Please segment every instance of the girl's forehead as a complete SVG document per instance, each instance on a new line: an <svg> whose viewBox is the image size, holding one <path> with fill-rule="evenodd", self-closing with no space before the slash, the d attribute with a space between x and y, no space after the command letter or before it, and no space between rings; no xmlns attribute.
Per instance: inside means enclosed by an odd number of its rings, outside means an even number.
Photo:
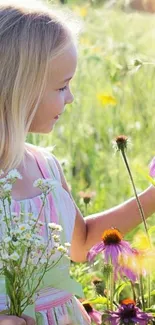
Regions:
<svg viewBox="0 0 155 325"><path fill-rule="evenodd" d="M64 53L52 60L50 68L50 72L51 82L58 83L60 84L65 82L66 79L73 77L74 74L76 69L77 63L77 52L76 48L74 44L73 44L67 49L66 49Z"/></svg>

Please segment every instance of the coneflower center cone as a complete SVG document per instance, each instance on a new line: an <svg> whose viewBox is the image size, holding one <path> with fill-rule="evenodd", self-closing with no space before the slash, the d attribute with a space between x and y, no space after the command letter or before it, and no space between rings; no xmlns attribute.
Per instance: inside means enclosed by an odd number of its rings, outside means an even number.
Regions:
<svg viewBox="0 0 155 325"><path fill-rule="evenodd" d="M120 232L116 229L107 229L109 230L105 230L102 236L102 239L105 245L118 244L120 243L123 237L122 236Z"/></svg>

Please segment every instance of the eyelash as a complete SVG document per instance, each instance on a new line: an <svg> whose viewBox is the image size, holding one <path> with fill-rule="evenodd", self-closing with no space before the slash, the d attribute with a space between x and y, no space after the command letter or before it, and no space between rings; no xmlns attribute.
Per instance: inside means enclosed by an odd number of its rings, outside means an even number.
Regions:
<svg viewBox="0 0 155 325"><path fill-rule="evenodd" d="M67 86L64 87L59 89L59 91L65 91L67 88Z"/></svg>

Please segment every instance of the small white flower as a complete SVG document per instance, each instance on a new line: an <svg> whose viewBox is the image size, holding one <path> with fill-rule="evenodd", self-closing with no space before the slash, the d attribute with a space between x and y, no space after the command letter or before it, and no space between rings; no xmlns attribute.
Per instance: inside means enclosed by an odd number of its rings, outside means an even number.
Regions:
<svg viewBox="0 0 155 325"><path fill-rule="evenodd" d="M3 186L3 190L9 192L12 190L12 184L7 184L7 183Z"/></svg>
<svg viewBox="0 0 155 325"><path fill-rule="evenodd" d="M35 180L33 184L34 187L39 187L43 185L43 180L45 179L38 178L40 179Z"/></svg>
<svg viewBox="0 0 155 325"><path fill-rule="evenodd" d="M16 261L21 257L18 255L19 254L15 252L13 253L9 256L10 258L11 259L15 261Z"/></svg>
<svg viewBox="0 0 155 325"><path fill-rule="evenodd" d="M32 240L32 235L30 233L26 233L25 235L25 239L30 240Z"/></svg>
<svg viewBox="0 0 155 325"><path fill-rule="evenodd" d="M31 229L29 228L31 227L27 224L20 224L19 227L19 231L23 231Z"/></svg>
<svg viewBox="0 0 155 325"><path fill-rule="evenodd" d="M20 219L19 219L18 215L17 217L14 217L13 220L15 223L18 223Z"/></svg>
<svg viewBox="0 0 155 325"><path fill-rule="evenodd" d="M22 177L19 172L15 169L12 170L8 173L6 177L7 179L7 180L11 181L11 184L13 180L13 182L17 179L22 179Z"/></svg>
<svg viewBox="0 0 155 325"><path fill-rule="evenodd" d="M55 234L52 236L55 242L60 242L60 236Z"/></svg>
<svg viewBox="0 0 155 325"><path fill-rule="evenodd" d="M66 254L64 254L64 258L65 257L69 260L71 260L70 256L69 256Z"/></svg>
<svg viewBox="0 0 155 325"><path fill-rule="evenodd" d="M60 245L57 249L59 252L63 253L67 253L67 248L63 247L65 246Z"/></svg>
<svg viewBox="0 0 155 325"><path fill-rule="evenodd" d="M46 223L41 222L43 221L38 221L37 225L41 227Z"/></svg>
<svg viewBox="0 0 155 325"><path fill-rule="evenodd" d="M48 223L48 227L52 230L56 230L57 226L57 224L55 223Z"/></svg>
<svg viewBox="0 0 155 325"><path fill-rule="evenodd" d="M43 193L49 192L48 191L53 189L55 184L56 183L52 181L54 180L48 179L42 179L40 178L36 180L33 184L34 187L38 187Z"/></svg>
<svg viewBox="0 0 155 325"><path fill-rule="evenodd" d="M53 255L57 252L54 250L58 247L54 247L50 250L49 254L52 255Z"/></svg>
<svg viewBox="0 0 155 325"><path fill-rule="evenodd" d="M8 197L10 197L12 188L12 185L7 183L2 184L4 185L0 184L0 198L5 199Z"/></svg>
<svg viewBox="0 0 155 325"><path fill-rule="evenodd" d="M71 244L67 242L68 243L64 243L64 245L67 249L68 248L72 245Z"/></svg>
<svg viewBox="0 0 155 325"><path fill-rule="evenodd" d="M51 230L55 230L59 232L63 231L62 230L62 226L55 223L49 223L48 226Z"/></svg>
<svg viewBox="0 0 155 325"><path fill-rule="evenodd" d="M12 237L14 236L19 235L19 229L12 229L11 228L10 233Z"/></svg>
<svg viewBox="0 0 155 325"><path fill-rule="evenodd" d="M63 231L62 230L62 226L61 225L57 225L56 231L57 230L59 232Z"/></svg>

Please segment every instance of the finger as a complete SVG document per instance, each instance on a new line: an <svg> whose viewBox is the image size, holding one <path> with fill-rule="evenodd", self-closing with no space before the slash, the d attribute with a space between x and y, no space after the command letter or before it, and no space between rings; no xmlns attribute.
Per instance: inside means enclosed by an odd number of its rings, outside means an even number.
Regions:
<svg viewBox="0 0 155 325"><path fill-rule="evenodd" d="M23 314L22 317L25 321L26 323L26 325L36 325L36 323L34 319L28 316Z"/></svg>

